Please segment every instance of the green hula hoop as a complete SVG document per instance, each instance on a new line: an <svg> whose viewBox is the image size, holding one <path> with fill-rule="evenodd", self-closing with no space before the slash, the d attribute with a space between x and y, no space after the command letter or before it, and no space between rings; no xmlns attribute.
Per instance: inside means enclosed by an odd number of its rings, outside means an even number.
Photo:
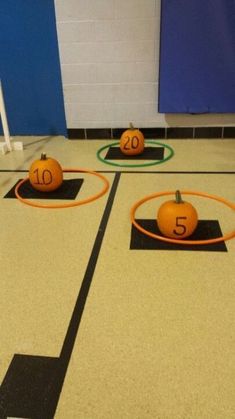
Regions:
<svg viewBox="0 0 235 419"><path fill-rule="evenodd" d="M114 142L110 144L104 146L99 149L96 154L98 159L102 162L109 165L121 167L144 167L151 166L163 163L173 157L174 153L173 149L168 145L166 144L155 141L146 141L145 139L145 143L150 144L158 145L168 149L169 153L164 159L160 160L156 160L152 162L145 163L139 164L134 164L116 163L109 161L111 160L106 160L100 155L102 151L113 146L119 145L119 142Z"/></svg>

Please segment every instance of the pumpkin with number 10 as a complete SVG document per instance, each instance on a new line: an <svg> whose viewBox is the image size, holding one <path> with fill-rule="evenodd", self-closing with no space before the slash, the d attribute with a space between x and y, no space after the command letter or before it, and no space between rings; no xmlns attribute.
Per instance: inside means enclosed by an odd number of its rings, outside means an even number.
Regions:
<svg viewBox="0 0 235 419"><path fill-rule="evenodd" d="M165 201L159 208L157 214L157 224L160 231L164 236L171 238L182 239L187 237L191 235L195 230L197 226L198 222L198 215L196 210L191 203L182 200L181 196L180 191L177 190L175 196L175 200Z"/></svg>
<svg viewBox="0 0 235 419"><path fill-rule="evenodd" d="M134 127L130 122L130 128L123 132L120 139L120 148L123 154L128 155L137 155L141 154L144 150L144 136L142 132L138 129L134 128Z"/></svg>
<svg viewBox="0 0 235 419"><path fill-rule="evenodd" d="M45 153L41 153L41 159L35 160L31 165L29 171L29 180L34 189L44 192L50 192L55 190L59 188L63 181L63 172L62 168L57 160L53 159L54 158L47 157Z"/></svg>

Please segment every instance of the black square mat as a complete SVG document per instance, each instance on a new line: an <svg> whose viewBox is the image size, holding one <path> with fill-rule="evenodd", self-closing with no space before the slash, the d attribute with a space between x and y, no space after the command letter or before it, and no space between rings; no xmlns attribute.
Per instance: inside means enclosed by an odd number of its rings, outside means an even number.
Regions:
<svg viewBox="0 0 235 419"><path fill-rule="evenodd" d="M227 252L227 248L224 241L217 243L213 244L197 245L187 245L170 243L155 239L150 237L139 231L136 227L132 225L130 247L130 249L135 250L171 250L206 251ZM184 240L204 240L211 239L222 236L222 234L218 220L199 220L197 228L191 236ZM137 223L146 230L158 235L162 235L158 228L156 220L146 219L136 219Z"/></svg>
<svg viewBox="0 0 235 419"><path fill-rule="evenodd" d="M0 388L0 417L3 418L9 417L20 418L47 418L52 416L46 414L48 410L50 411L51 404L56 390L56 381L60 364L59 358L27 355L15 354L3 381Z"/></svg>
<svg viewBox="0 0 235 419"><path fill-rule="evenodd" d="M19 194L22 198L29 199L54 199L71 200L75 199L83 183L84 179L68 179L63 181L62 185L56 190L51 192L44 192L38 191L33 188L28 180L21 186L19 190ZM3 198L16 198L15 191L15 186L21 181L19 180Z"/></svg>
<svg viewBox="0 0 235 419"><path fill-rule="evenodd" d="M105 159L112 160L118 159L119 160L163 160L164 156L164 147L153 147L149 146L151 147L145 147L143 153L133 156L129 156L122 153L119 147L110 147L105 157Z"/></svg>

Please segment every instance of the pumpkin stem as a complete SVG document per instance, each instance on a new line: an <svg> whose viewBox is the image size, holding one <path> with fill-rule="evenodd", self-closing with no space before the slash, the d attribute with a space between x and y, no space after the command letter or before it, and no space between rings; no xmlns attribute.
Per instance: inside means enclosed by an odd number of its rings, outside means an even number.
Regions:
<svg viewBox="0 0 235 419"><path fill-rule="evenodd" d="M176 202L176 203L180 204L178 203L183 203L184 201L183 202L181 194L179 190L177 190L175 194Z"/></svg>
<svg viewBox="0 0 235 419"><path fill-rule="evenodd" d="M41 160L46 160L47 159L46 154L47 153L41 153Z"/></svg>
<svg viewBox="0 0 235 419"><path fill-rule="evenodd" d="M133 122L130 122L129 126L131 130L134 130L135 129L133 124L131 123Z"/></svg>

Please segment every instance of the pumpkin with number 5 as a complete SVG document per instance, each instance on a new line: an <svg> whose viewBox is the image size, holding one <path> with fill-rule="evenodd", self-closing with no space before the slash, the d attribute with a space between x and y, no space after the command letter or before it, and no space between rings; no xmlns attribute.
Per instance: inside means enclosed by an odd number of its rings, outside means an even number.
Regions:
<svg viewBox="0 0 235 419"><path fill-rule="evenodd" d="M47 157L45 153L41 153L41 159L35 160L31 165L29 171L29 180L34 189L45 192L50 192L55 190L59 188L63 181L63 172L62 168L57 160L53 159L54 158Z"/></svg>
<svg viewBox="0 0 235 419"><path fill-rule="evenodd" d="M121 136L120 141L120 148L122 153L126 155L137 155L141 154L144 150L144 136L142 132L138 129L134 128L133 124L131 122L130 124L130 128L124 131Z"/></svg>
<svg viewBox="0 0 235 419"><path fill-rule="evenodd" d="M157 224L160 231L164 236L171 238L182 239L187 237L191 235L195 230L197 226L198 222L198 215L196 210L192 204L188 202L182 200L181 196L180 191L177 190L175 196L175 200L165 201L159 208L157 214Z"/></svg>

